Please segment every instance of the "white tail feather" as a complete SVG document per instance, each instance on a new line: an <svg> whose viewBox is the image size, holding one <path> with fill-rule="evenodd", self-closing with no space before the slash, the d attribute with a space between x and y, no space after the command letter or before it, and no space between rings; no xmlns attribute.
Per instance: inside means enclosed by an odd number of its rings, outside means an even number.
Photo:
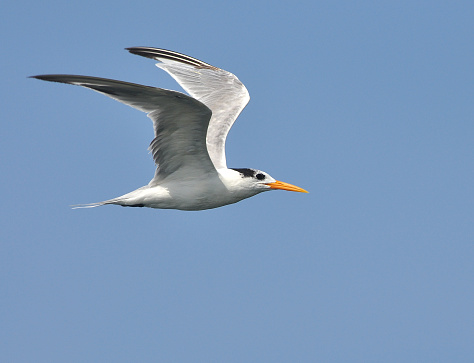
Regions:
<svg viewBox="0 0 474 363"><path fill-rule="evenodd" d="M100 202L84 204L78 204L69 206L73 209L76 209L91 208L102 206L108 204L112 204L108 201L103 201L105 202Z"/></svg>

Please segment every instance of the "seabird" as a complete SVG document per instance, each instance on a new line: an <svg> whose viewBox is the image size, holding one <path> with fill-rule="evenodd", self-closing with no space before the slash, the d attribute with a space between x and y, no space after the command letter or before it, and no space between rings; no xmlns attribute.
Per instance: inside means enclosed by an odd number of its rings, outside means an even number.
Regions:
<svg viewBox="0 0 474 363"><path fill-rule="evenodd" d="M235 75L231 73L189 56L168 50L146 47L126 48L130 53L160 61L156 65L172 76L189 95L180 92L109 79L95 77L74 75L39 75L32 78L81 86L94 90L127 105L146 113L153 122L155 136L149 147L156 165L155 175L147 185L119 197L100 202L75 206L79 208L86 208L112 204L128 207L144 207L164 209L195 210L211 209L238 202L262 192L279 189L307 193L304 189L276 180L267 173L257 169L248 168L234 169L227 168L225 153L225 140L230 129L238 116L250 100L248 91Z"/></svg>

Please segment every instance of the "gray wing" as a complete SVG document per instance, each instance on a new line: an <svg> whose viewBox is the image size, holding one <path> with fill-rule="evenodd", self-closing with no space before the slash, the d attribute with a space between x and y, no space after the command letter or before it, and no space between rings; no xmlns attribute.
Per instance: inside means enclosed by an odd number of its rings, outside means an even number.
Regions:
<svg viewBox="0 0 474 363"><path fill-rule="evenodd" d="M238 116L250 100L249 94L246 88L235 75L194 58L172 51L146 47L127 48L131 53L161 61L156 65L169 73L191 96L200 101L212 110L212 115L207 133L207 148L212 161L217 169L226 168L225 145L227 134Z"/></svg>
<svg viewBox="0 0 474 363"><path fill-rule="evenodd" d="M43 80L58 82L82 86L96 91L141 111L146 112L153 122L155 134L155 138L150 145L150 149L157 167L155 178L149 183L154 184L178 171L197 177L216 172L208 153L205 142L207 130L212 111L199 101L179 92L119 81L94 77L70 75L40 75L32 77Z"/></svg>

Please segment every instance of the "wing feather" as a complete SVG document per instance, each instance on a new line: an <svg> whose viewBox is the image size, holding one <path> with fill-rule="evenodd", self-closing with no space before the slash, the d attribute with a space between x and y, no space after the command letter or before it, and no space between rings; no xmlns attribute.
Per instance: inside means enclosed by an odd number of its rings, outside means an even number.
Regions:
<svg viewBox="0 0 474 363"><path fill-rule="evenodd" d="M211 159L216 168L226 168L225 145L227 134L238 116L250 100L248 91L236 76L231 73L186 55L167 50L147 47L134 47L126 49L131 53L160 61L157 66L169 73L192 97L200 101L213 111L207 133L207 148Z"/></svg>
<svg viewBox="0 0 474 363"><path fill-rule="evenodd" d="M155 184L174 173L179 172L197 177L216 172L208 153L205 142L208 125L212 113L210 109L201 102L180 92L173 91L131 83L95 77L71 75L42 75L32 77L38 79L76 85L89 88L146 113L153 121L155 137L149 146L157 167L154 179L150 183Z"/></svg>

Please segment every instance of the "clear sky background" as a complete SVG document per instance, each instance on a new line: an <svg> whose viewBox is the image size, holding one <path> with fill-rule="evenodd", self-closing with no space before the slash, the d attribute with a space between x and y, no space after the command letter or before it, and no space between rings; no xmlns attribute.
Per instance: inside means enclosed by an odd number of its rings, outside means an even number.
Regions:
<svg viewBox="0 0 474 363"><path fill-rule="evenodd" d="M6 1L1 4L1 94L0 337L1 362L474 362L474 3L470 1L133 1ZM89 90L26 78L36 74L63 73L97 76L179 90L178 84L151 60L129 54L124 47L149 46L176 50L237 74L253 98L229 134L226 156L230 167L255 167L311 193L267 192L234 205L208 211L190 212L109 206L75 211L69 205L113 198L148 183L155 169L147 147L153 136L151 122L142 113Z"/></svg>

